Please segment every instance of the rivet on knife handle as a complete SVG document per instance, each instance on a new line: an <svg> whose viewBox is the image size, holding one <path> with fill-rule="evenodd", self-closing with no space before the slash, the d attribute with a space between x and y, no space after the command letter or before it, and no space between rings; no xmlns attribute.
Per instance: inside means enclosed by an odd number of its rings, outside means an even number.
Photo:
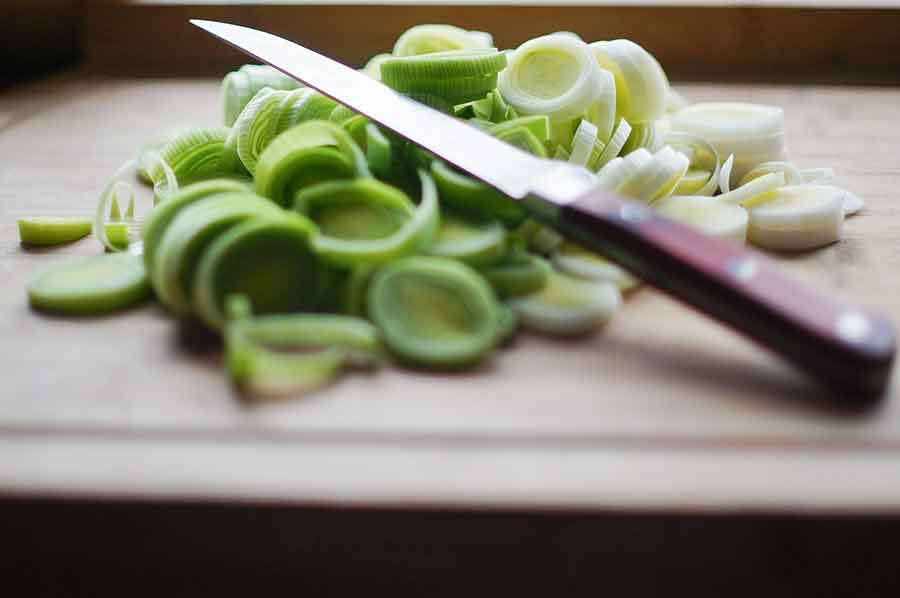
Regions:
<svg viewBox="0 0 900 598"><path fill-rule="evenodd" d="M604 254L635 273L648 283L724 323L778 353L819 381L850 399L861 400L874 398L881 394L888 383L895 352L895 331L889 320L881 314L836 301L790 279L779 272L773 261L760 254L700 233L658 215L650 209L599 190L592 190L560 209L558 225L565 232L587 246Z"/></svg>

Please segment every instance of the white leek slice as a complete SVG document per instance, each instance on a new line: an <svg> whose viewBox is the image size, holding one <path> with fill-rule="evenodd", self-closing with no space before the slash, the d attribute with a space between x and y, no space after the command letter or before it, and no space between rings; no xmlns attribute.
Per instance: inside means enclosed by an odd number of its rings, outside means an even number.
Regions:
<svg viewBox="0 0 900 598"><path fill-rule="evenodd" d="M598 174L598 184L601 188L613 191L617 189L630 178L645 164L652 161L652 154L644 148L639 149L624 157L617 158L609 163L600 170Z"/></svg>
<svg viewBox="0 0 900 598"><path fill-rule="evenodd" d="M719 172L718 185L723 194L727 194L730 190L731 173L734 165L734 154L731 154L724 162Z"/></svg>
<svg viewBox="0 0 900 598"><path fill-rule="evenodd" d="M498 81L498 88L504 99L521 114L546 114L553 122L573 119L586 112L597 97L599 89L597 83L597 69L588 45L571 36L561 35L547 35L527 41L509 55L507 67L501 72Z"/></svg>
<svg viewBox="0 0 900 598"><path fill-rule="evenodd" d="M599 255L589 251L583 247L571 242L565 242L554 251L550 257L552 264L561 272L573 276L589 280L610 282L615 284L621 292L626 292L639 285L640 281L626 271Z"/></svg>
<svg viewBox="0 0 900 598"><path fill-rule="evenodd" d="M624 118L620 118L616 127L599 158L594 170L600 171L606 165L617 157L626 143L632 131L632 127Z"/></svg>
<svg viewBox="0 0 900 598"><path fill-rule="evenodd" d="M841 238L844 215L844 191L835 187L822 185L799 185L781 187L775 194L774 198L751 209L748 234L751 242L756 245L767 249L795 251L817 248L837 241Z"/></svg>
<svg viewBox="0 0 900 598"><path fill-rule="evenodd" d="M770 161L758 164L741 177L739 185L743 185L754 179L771 173L782 172L787 185L798 185L807 182L799 169L790 162L784 161Z"/></svg>
<svg viewBox="0 0 900 598"><path fill-rule="evenodd" d="M597 69L595 74L597 91L595 100L589 107L586 118L596 125L598 130L598 138L605 142L609 140L616 124L616 89L614 76L610 72L603 69Z"/></svg>
<svg viewBox="0 0 900 598"><path fill-rule="evenodd" d="M493 41L490 34L480 31L469 31L455 26L439 24L423 24L411 27L398 37L393 48L393 56L411 56L453 50L484 48L489 48L493 46Z"/></svg>
<svg viewBox="0 0 900 598"><path fill-rule="evenodd" d="M523 326L537 332L550 335L561 336L581 335L593 332L607 323L621 302L620 294L615 284L603 281L589 281L573 277L557 272L551 272L543 289L531 294L510 299L507 303L519 317Z"/></svg>
<svg viewBox="0 0 900 598"><path fill-rule="evenodd" d="M864 201L856 194L846 190L843 191L845 193L843 202L844 212L845 216L850 216L859 212L865 205Z"/></svg>
<svg viewBox="0 0 900 598"><path fill-rule="evenodd" d="M587 120L582 120L575 132L572 142L572 150L569 158L569 162L580 166L586 166L591 158L591 153L594 148L597 141L598 129L593 123Z"/></svg>
<svg viewBox="0 0 900 598"><path fill-rule="evenodd" d="M590 47L600 67L611 72L615 78L618 113L633 123L654 121L665 113L669 86L668 81L662 68L653 56L638 44L625 39L595 42Z"/></svg>
<svg viewBox="0 0 900 598"><path fill-rule="evenodd" d="M786 177L784 171L776 171L752 179L739 187L717 197L718 201L750 208L774 198L775 190L786 185Z"/></svg>
<svg viewBox="0 0 900 598"><path fill-rule="evenodd" d="M655 203L654 208L661 214L671 219L694 228L706 234L744 244L747 236L748 220L748 211L739 205L724 203L713 197L705 196L670 196Z"/></svg>
<svg viewBox="0 0 900 598"><path fill-rule="evenodd" d="M655 153L649 161L645 161L638 169L616 188L617 193L645 202L650 203L671 193L688 168L689 160L682 154L667 146Z"/></svg>
<svg viewBox="0 0 900 598"><path fill-rule="evenodd" d="M687 132L704 137L714 144L719 141L728 141L752 138L761 138L781 134L784 130L784 112L780 107L757 104L730 102L704 102L687 106L669 117L673 130Z"/></svg>
<svg viewBox="0 0 900 598"><path fill-rule="evenodd" d="M666 99L666 113L674 113L688 106L691 103L686 99L684 95L669 87Z"/></svg>
<svg viewBox="0 0 900 598"><path fill-rule="evenodd" d="M689 149L689 159L692 167L698 167L702 171L709 171L708 179L694 191L687 190L695 184L689 180L683 190L680 183L685 182L685 178L680 182L674 193L678 195L713 195L719 187L719 180L720 164L718 152L714 146L702 137L688 133L668 132L665 138L665 143L680 151L684 148Z"/></svg>
<svg viewBox="0 0 900 598"><path fill-rule="evenodd" d="M712 177L712 172L699 168L690 167L685 174L678 182L673 192L674 195L706 195L700 192Z"/></svg>

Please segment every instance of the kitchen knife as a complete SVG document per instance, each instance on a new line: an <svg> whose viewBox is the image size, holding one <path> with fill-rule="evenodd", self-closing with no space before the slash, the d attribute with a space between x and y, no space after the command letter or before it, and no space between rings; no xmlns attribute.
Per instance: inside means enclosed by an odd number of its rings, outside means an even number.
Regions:
<svg viewBox="0 0 900 598"><path fill-rule="evenodd" d="M256 59L271 66L364 115L524 204L532 216L628 269L644 281L716 319L781 355L833 391L835 396L848 401L866 401L880 396L889 382L895 351L895 331L890 321L881 314L822 295L780 274L772 261L761 254L699 233L665 218L644 205L596 188L595 177L583 168L557 161L540 159L452 117L407 98L362 73L290 41L264 32L231 24L195 19L191 22Z"/></svg>

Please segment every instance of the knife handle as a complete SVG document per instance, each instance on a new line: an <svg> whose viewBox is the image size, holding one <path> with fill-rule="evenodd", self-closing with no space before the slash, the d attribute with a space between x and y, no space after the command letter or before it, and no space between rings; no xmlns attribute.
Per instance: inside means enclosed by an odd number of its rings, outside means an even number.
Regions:
<svg viewBox="0 0 900 598"><path fill-rule="evenodd" d="M881 314L834 300L784 276L772 261L760 253L702 234L659 215L642 204L621 199L607 192L593 189L559 209L557 226L565 233L580 243L608 257L656 288L727 325L772 350L845 398L854 401L870 400L880 396L888 383L895 352L895 331L890 321Z"/></svg>

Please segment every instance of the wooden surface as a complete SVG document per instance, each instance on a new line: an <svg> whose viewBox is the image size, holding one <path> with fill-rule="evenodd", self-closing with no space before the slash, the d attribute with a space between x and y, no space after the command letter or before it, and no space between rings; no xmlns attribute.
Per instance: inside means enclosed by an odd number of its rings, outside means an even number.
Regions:
<svg viewBox="0 0 900 598"><path fill-rule="evenodd" d="M493 32L498 47L509 48L549 31L572 30L589 40L628 37L650 49L675 79L791 81L900 83L900 11L897 0L847 1L786 0L760 1L655 0L649 3L634 0L489 2L458 0L416 2L312 2L256 1L248 3L169 1L85 0L81 36L85 61L99 73L136 73L217 75L243 61L241 55L187 24L190 18L221 20L251 26L298 40L349 64L361 65L375 53L389 51L400 32L418 23L446 23Z"/></svg>
<svg viewBox="0 0 900 598"><path fill-rule="evenodd" d="M477 372L449 375L406 371L392 366L374 375L348 375L333 386L307 397L252 405L241 402L228 385L215 350L193 341L153 304L116 317L85 319L48 317L29 310L23 288L33 272L70 255L96 254L100 246L91 238L57 250L30 250L19 246L14 219L27 215L89 214L107 177L150 135L178 123L215 124L220 117L217 80L87 79L72 73L0 94L0 171L0 374L0 494L5 496L58 495L268 502L289 504L431 506L693 512L897 513L900 509L900 422L896 381L882 404L865 412L839 411L823 402L819 389L742 339L654 292L644 290L631 297L603 335L581 342L550 341L525 335ZM869 207L846 223L844 241L821 251L782 259L785 270L823 290L882 307L900 322L900 212L895 195L900 179L897 157L900 90L826 87L684 85L679 87L692 100L730 99L772 103L785 107L790 155L802 166L834 166L842 183L865 198Z"/></svg>

